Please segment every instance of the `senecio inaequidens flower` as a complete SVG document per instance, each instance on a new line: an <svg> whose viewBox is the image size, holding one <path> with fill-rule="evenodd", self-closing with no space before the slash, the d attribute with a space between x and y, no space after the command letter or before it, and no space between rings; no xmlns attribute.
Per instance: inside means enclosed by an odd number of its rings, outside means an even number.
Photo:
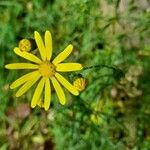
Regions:
<svg viewBox="0 0 150 150"><path fill-rule="evenodd" d="M7 64L4 68L11 69L29 69L33 70L33 71L24 75L15 81L10 85L10 88L13 89L18 87L21 86L17 92L16 93L16 97L18 97L22 95L26 92L38 81L39 81L36 88L32 98L31 105L32 109L33 108L38 104L40 99L43 94L44 98L43 106L45 110L48 110L50 105L51 99L51 84L52 84L54 88L59 99L59 101L63 106L66 102L66 98L63 90L61 86L61 85L65 87L68 91L74 95L79 95L79 90L73 85L66 80L60 73L61 72L65 72L78 71L83 69L82 65L79 63L75 63L71 62L67 63L63 63L63 62L71 53L74 47L70 44L59 54L52 60L52 37L50 32L48 31L45 32L44 41L43 41L41 35L36 31L35 30L34 35L35 41L41 57L41 59L34 55L28 51L23 50L18 47L15 47L14 50L15 54L29 61L34 62L32 63L17 63ZM26 42L28 41L24 41L22 42Z"/></svg>

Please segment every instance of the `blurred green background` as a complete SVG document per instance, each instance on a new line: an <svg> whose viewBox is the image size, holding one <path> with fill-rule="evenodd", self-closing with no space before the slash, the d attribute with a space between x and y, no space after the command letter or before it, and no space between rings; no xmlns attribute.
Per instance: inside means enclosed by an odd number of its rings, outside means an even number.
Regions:
<svg viewBox="0 0 150 150"><path fill-rule="evenodd" d="M0 150L50 150L52 149L61 150L150 150L150 0L0 0L0 96ZM5 64L13 62L18 62L22 60L13 53L13 48L18 45L19 40L23 38L33 38L33 34L35 30L39 31L42 35L47 30L51 31L53 39L54 56L60 52L71 42L74 46L74 52L69 60L77 61L81 63L86 67L100 65L104 66L99 68L88 69L80 72L87 81L86 89L77 97L72 96L66 91L68 102L64 107L60 105L54 91L51 108L47 112L37 107L31 111L30 104L31 98L34 88L33 88L26 94L20 98L15 98L15 91L9 89L9 84L25 72L15 71L10 71L3 68ZM74 78L70 75L68 78L72 83ZM105 66L115 67L115 69L104 67Z"/></svg>

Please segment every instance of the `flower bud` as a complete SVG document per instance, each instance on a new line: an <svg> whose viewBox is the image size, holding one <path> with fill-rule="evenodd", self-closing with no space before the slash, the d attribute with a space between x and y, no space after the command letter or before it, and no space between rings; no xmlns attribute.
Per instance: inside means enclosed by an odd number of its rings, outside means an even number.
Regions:
<svg viewBox="0 0 150 150"><path fill-rule="evenodd" d="M22 39L23 40L20 40L19 44L19 48L22 52L23 51L29 52L31 49L31 44L30 40L26 39Z"/></svg>
<svg viewBox="0 0 150 150"><path fill-rule="evenodd" d="M73 84L76 88L77 90L82 91L85 89L86 85L86 79L82 77L78 78L73 82Z"/></svg>

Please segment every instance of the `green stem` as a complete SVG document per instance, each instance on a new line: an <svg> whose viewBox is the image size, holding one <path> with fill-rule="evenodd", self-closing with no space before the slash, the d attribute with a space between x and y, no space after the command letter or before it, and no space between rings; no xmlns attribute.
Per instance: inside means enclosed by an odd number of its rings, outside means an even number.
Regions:
<svg viewBox="0 0 150 150"><path fill-rule="evenodd" d="M116 68L111 66L107 66L107 65L95 65L95 66L89 66L89 67L86 67L82 70L81 71L89 70L90 69L102 68L102 67L108 68L113 70L119 70ZM119 69L120 70L120 69Z"/></svg>

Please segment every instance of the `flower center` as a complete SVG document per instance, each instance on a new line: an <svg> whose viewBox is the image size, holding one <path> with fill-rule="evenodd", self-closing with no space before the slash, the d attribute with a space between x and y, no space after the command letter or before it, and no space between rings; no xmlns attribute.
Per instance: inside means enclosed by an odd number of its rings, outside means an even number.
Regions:
<svg viewBox="0 0 150 150"><path fill-rule="evenodd" d="M55 72L55 66L51 63L47 61L44 62L39 65L39 72L40 72L42 76L47 77L49 77L54 76Z"/></svg>

